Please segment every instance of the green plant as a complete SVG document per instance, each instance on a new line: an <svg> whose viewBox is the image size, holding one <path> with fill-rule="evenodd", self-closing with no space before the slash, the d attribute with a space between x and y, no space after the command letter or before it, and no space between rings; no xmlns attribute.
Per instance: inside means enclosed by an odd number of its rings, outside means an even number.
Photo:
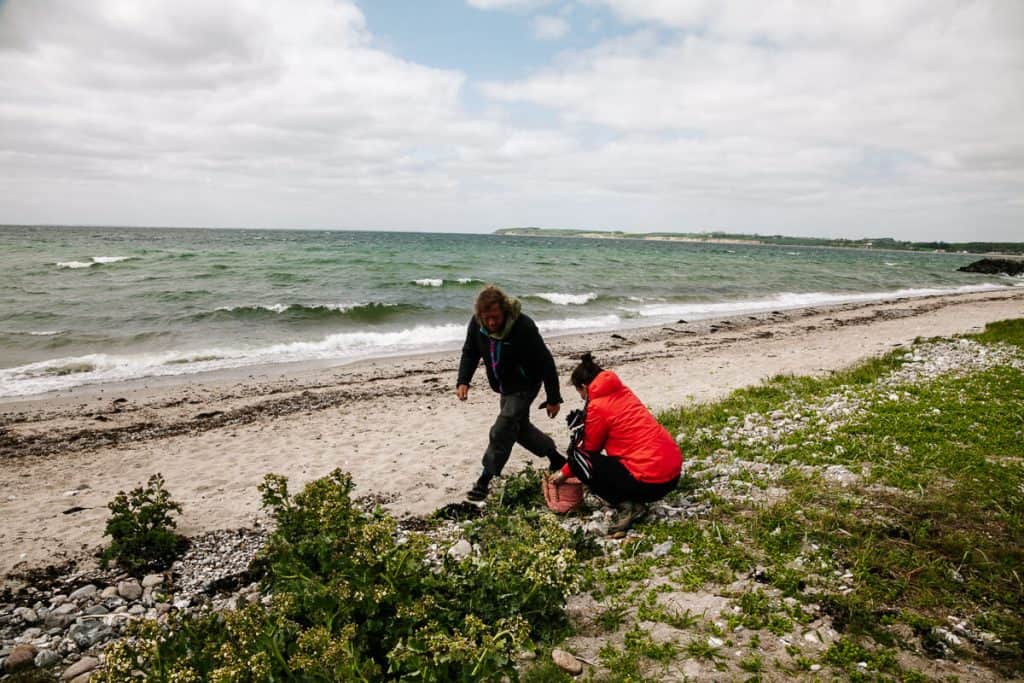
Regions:
<svg viewBox="0 0 1024 683"><path fill-rule="evenodd" d="M163 476L159 473L150 477L145 487L138 487L127 493L120 491L108 505L111 515L106 524L104 535L111 537L111 544L101 552L101 562L105 567L112 559L132 573L148 569L162 569L169 565L188 545L187 540L172 530L177 526L171 515L182 511L181 505L171 500L169 492L165 489Z"/></svg>

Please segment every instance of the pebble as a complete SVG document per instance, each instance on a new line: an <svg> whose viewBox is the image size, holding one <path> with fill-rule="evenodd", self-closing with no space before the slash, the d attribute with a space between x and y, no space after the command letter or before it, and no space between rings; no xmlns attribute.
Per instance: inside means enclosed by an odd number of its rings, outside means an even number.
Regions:
<svg viewBox="0 0 1024 683"><path fill-rule="evenodd" d="M48 668L61 662L61 657L58 653L51 649L41 649L37 654L34 660L34 664L36 668Z"/></svg>
<svg viewBox="0 0 1024 683"><path fill-rule="evenodd" d="M91 672L98 667L100 663L98 659L94 657L88 656L82 658L67 668L60 677L64 680L69 681L83 674Z"/></svg>
<svg viewBox="0 0 1024 683"><path fill-rule="evenodd" d="M74 601L79 601L93 597L97 592L97 587L92 584L88 584L72 592L68 597L69 600Z"/></svg>
<svg viewBox="0 0 1024 683"><path fill-rule="evenodd" d="M118 595L126 600L138 600L142 595L143 590L141 586L135 579L119 582L117 586Z"/></svg>
<svg viewBox="0 0 1024 683"><path fill-rule="evenodd" d="M580 674L583 670L583 665L570 653L557 648L552 650L552 660L557 667L573 676Z"/></svg>
<svg viewBox="0 0 1024 683"><path fill-rule="evenodd" d="M27 607L19 607L14 610L14 614L16 615L25 622L31 624L37 623L39 620L38 614L33 610Z"/></svg>
<svg viewBox="0 0 1024 683"><path fill-rule="evenodd" d="M472 546L466 539L459 539L448 551L448 556L456 560L461 560L469 556L472 552Z"/></svg>
<svg viewBox="0 0 1024 683"><path fill-rule="evenodd" d="M37 648L33 645L29 644L20 644L15 647L5 659L3 664L5 672L11 673L23 670L34 665L34 660L38 652Z"/></svg>

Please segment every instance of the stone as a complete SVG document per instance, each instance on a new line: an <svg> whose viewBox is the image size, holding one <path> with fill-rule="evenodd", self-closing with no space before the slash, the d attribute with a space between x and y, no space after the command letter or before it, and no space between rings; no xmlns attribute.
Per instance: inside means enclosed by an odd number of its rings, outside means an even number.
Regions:
<svg viewBox="0 0 1024 683"><path fill-rule="evenodd" d="M76 601L87 599L96 595L98 591L97 587L93 584L89 584L81 587L69 594L69 600Z"/></svg>
<svg viewBox="0 0 1024 683"><path fill-rule="evenodd" d="M448 556L456 560L460 560L469 556L472 551L472 546L466 539L461 539L453 545L448 551Z"/></svg>
<svg viewBox="0 0 1024 683"><path fill-rule="evenodd" d="M51 649L42 649L37 654L34 660L34 663L37 668L48 668L60 663L62 658L58 653Z"/></svg>
<svg viewBox="0 0 1024 683"><path fill-rule="evenodd" d="M61 614L49 613L44 619L44 624L47 629L64 629L71 623L74 621L74 617L67 614Z"/></svg>
<svg viewBox="0 0 1024 683"><path fill-rule="evenodd" d="M22 644L16 646L9 655L5 658L3 666L5 672L10 673L24 670L34 666L34 660L38 652L37 648L33 645L29 644Z"/></svg>
<svg viewBox="0 0 1024 683"><path fill-rule="evenodd" d="M63 604L52 610L51 614L56 615L69 615L73 614L78 611L78 607L73 603L69 602Z"/></svg>
<svg viewBox="0 0 1024 683"><path fill-rule="evenodd" d="M979 273L988 275L1005 274L1013 276L1024 274L1024 261L1017 260L1003 259L984 258L970 264L956 269L960 272Z"/></svg>
<svg viewBox="0 0 1024 683"><path fill-rule="evenodd" d="M570 653L557 648L552 650L552 662L562 670L574 676L582 673L583 667L582 663L574 656Z"/></svg>
<svg viewBox="0 0 1024 683"><path fill-rule="evenodd" d="M672 540L668 540L656 546L652 550L653 556L659 558L668 555L671 551L674 544Z"/></svg>
<svg viewBox="0 0 1024 683"><path fill-rule="evenodd" d="M100 593L100 597L104 599L115 598L119 598L118 590L116 586L108 586Z"/></svg>
<svg viewBox="0 0 1024 683"><path fill-rule="evenodd" d="M108 608L101 604L97 605L93 605L89 607L85 610L85 615L104 615L110 612L109 611Z"/></svg>
<svg viewBox="0 0 1024 683"><path fill-rule="evenodd" d="M92 678L92 672L86 672L70 680L68 683L89 683Z"/></svg>
<svg viewBox="0 0 1024 683"><path fill-rule="evenodd" d="M73 640L80 650L85 650L91 647L97 643L114 635L111 627L98 620L88 620L77 623L70 628L68 633L69 637Z"/></svg>
<svg viewBox="0 0 1024 683"><path fill-rule="evenodd" d="M87 656L82 658L67 668L61 676L62 680L69 681L77 677L90 672L99 666L100 663L98 659L94 657Z"/></svg>
<svg viewBox="0 0 1024 683"><path fill-rule="evenodd" d="M39 620L38 614L32 609L25 607L20 607L14 610L14 614L20 618L25 622L31 624L37 623Z"/></svg>
<svg viewBox="0 0 1024 683"><path fill-rule="evenodd" d="M141 584L143 588L151 588L155 586L162 585L164 581L163 575L159 574L151 574L144 577Z"/></svg>
<svg viewBox="0 0 1024 683"><path fill-rule="evenodd" d="M118 595L126 600L138 600L142 595L143 591L142 587L135 579L119 582L117 587Z"/></svg>

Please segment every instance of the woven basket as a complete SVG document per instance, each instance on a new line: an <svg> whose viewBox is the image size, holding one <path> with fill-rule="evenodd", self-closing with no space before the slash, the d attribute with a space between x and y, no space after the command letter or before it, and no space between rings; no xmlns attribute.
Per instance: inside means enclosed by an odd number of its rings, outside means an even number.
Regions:
<svg viewBox="0 0 1024 683"><path fill-rule="evenodd" d="M571 477L560 484L555 484L545 477L542 481L543 494L547 506L556 513L563 514L571 511L581 506L583 501L583 486L579 479Z"/></svg>

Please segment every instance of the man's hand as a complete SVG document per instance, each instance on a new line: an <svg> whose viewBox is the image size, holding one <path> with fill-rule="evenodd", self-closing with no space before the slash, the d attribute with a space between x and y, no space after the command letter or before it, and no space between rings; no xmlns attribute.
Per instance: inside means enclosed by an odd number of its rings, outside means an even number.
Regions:
<svg viewBox="0 0 1024 683"><path fill-rule="evenodd" d="M566 476L559 470L549 475L549 480L552 484L556 485L560 485L566 481Z"/></svg>
<svg viewBox="0 0 1024 683"><path fill-rule="evenodd" d="M559 412L561 404L554 404L548 403L546 406L546 411L549 418L555 418Z"/></svg>
<svg viewBox="0 0 1024 683"><path fill-rule="evenodd" d="M456 395L459 401L463 401L467 400L469 389L469 385L465 384L458 384L456 391Z"/></svg>

